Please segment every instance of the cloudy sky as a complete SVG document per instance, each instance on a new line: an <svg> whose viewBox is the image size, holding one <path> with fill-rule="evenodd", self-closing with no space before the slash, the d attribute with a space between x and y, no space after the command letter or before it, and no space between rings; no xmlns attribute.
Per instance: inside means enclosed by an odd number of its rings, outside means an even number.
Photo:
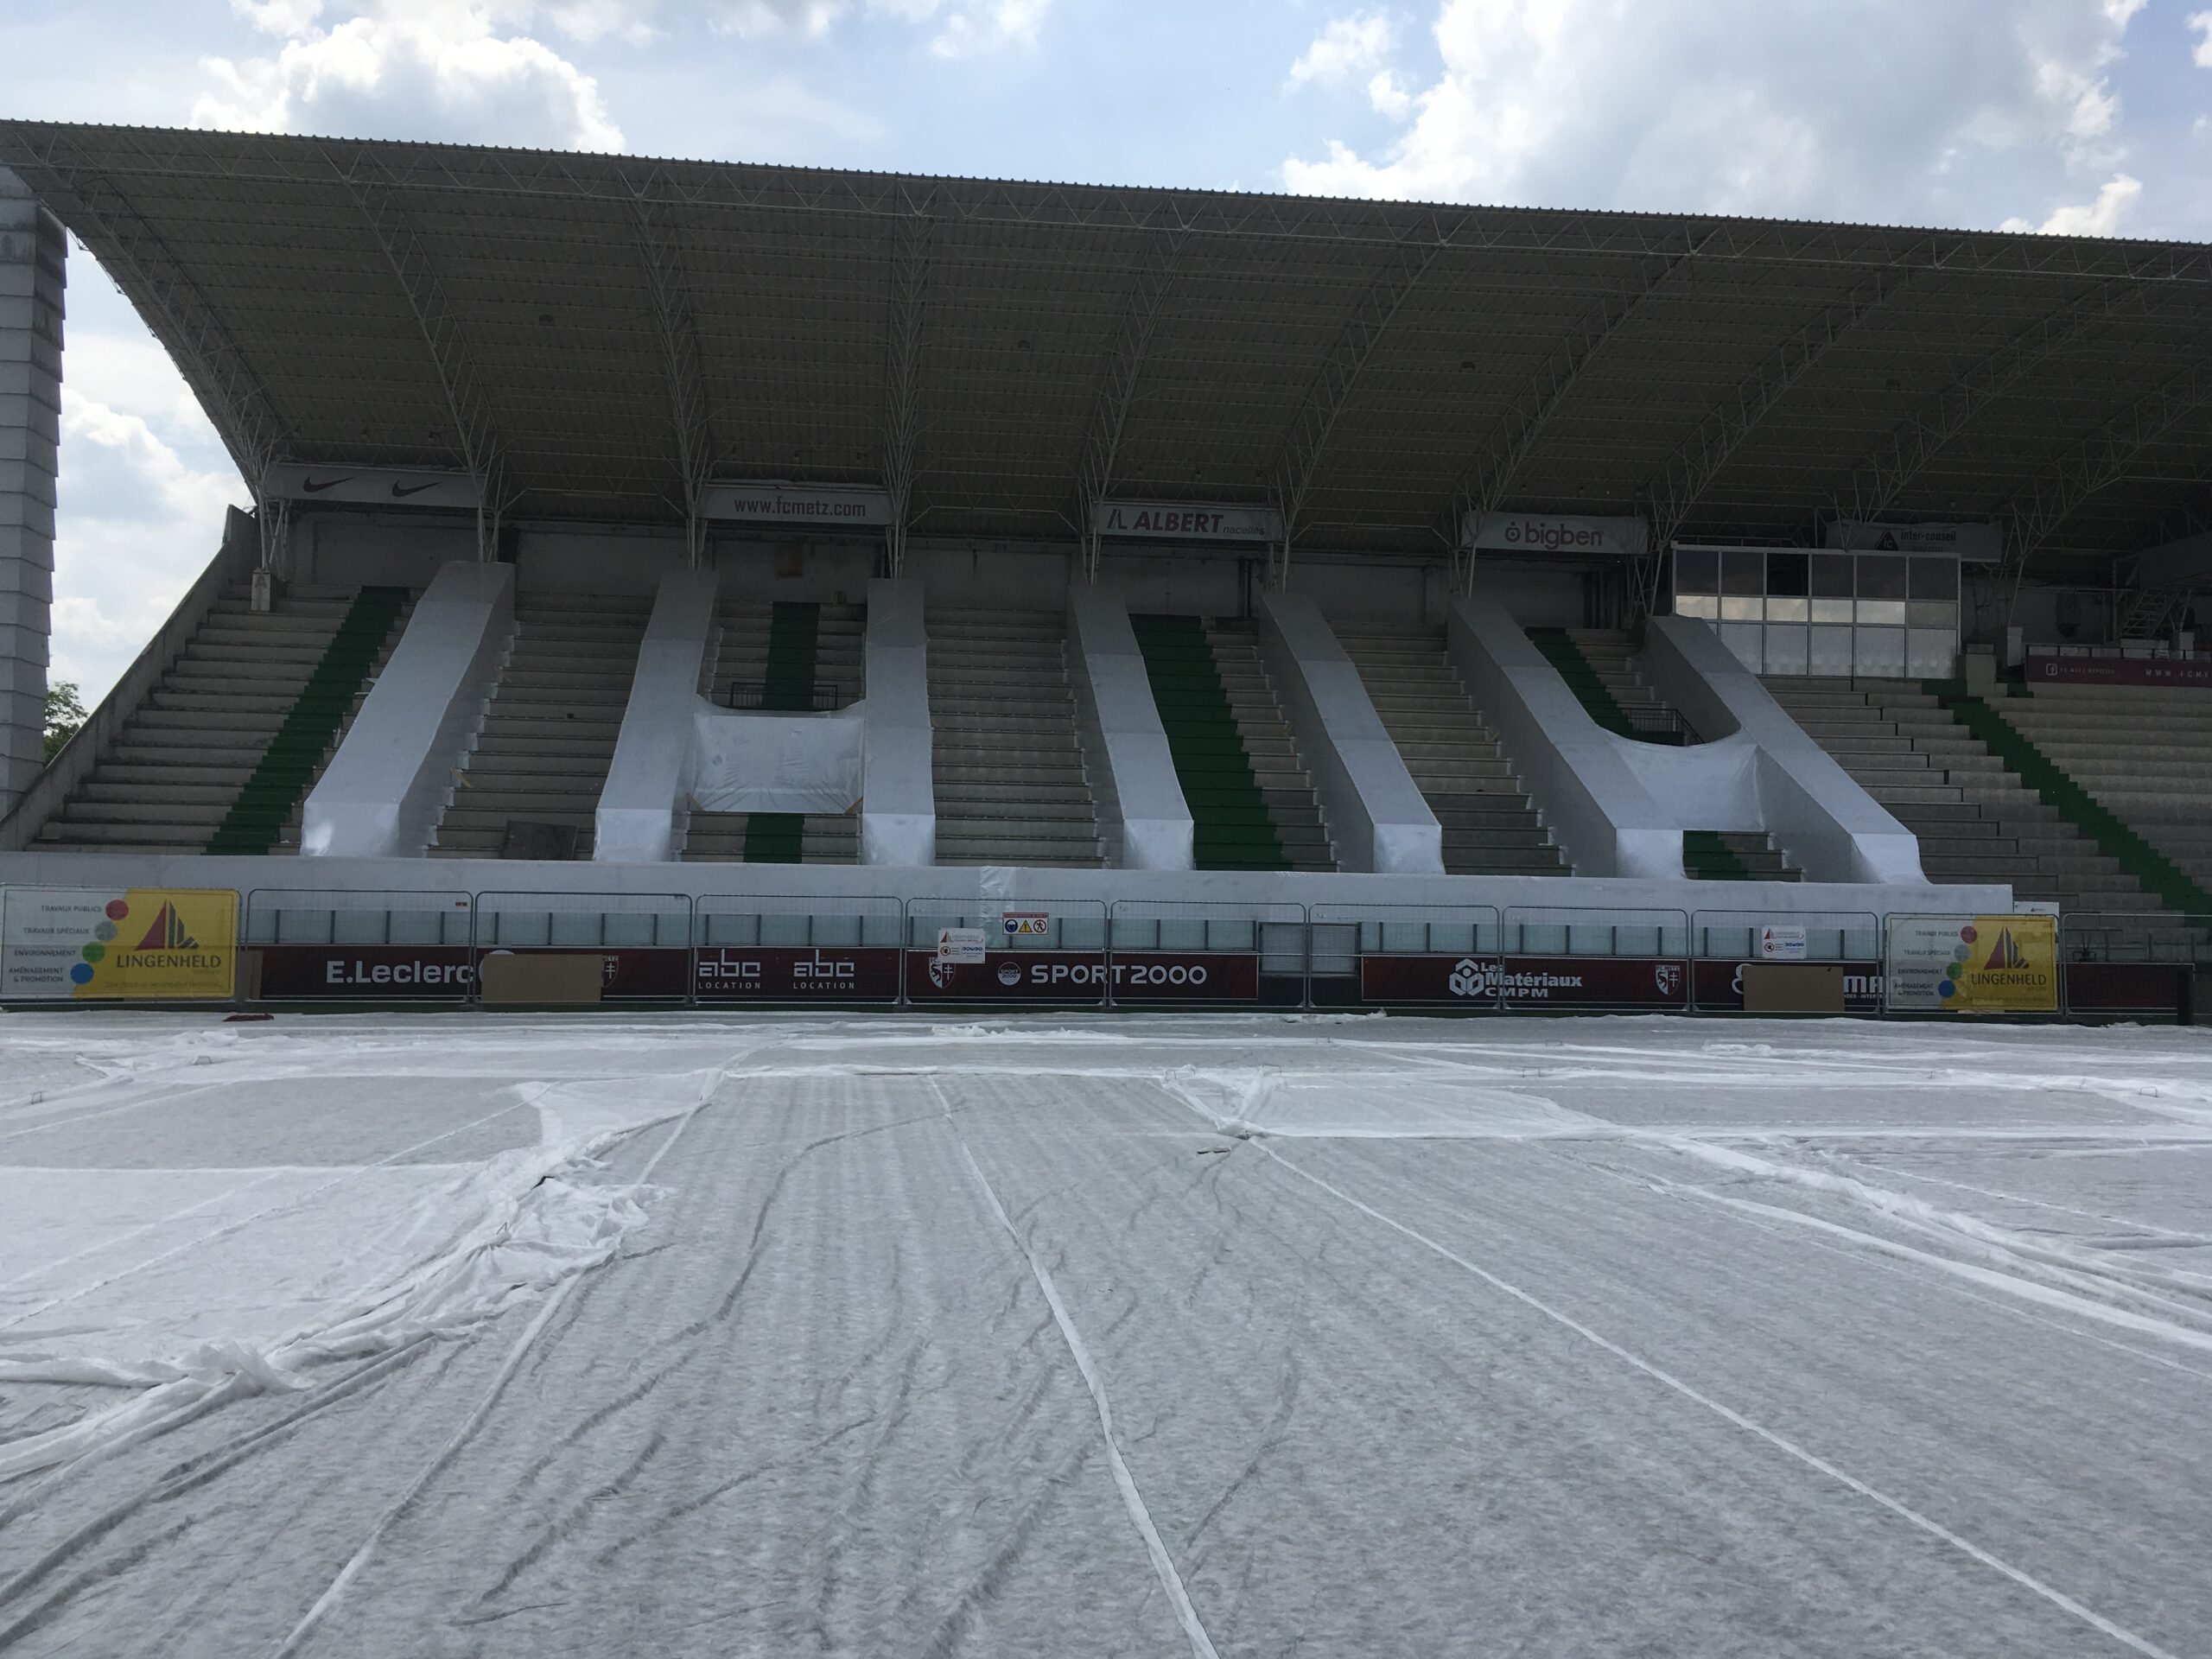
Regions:
<svg viewBox="0 0 2212 1659"><path fill-rule="evenodd" d="M0 111L18 116L517 144L943 173L1573 207L1695 210L2212 240L2212 0L1406 0L1373 6L1325 0L0 0ZM212 552L224 504L245 493L181 379L91 259L72 260L54 671L102 695Z"/></svg>

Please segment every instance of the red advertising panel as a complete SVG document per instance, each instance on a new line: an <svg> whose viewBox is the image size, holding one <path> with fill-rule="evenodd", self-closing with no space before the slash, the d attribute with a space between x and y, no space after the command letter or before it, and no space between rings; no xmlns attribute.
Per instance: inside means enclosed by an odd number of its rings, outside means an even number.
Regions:
<svg viewBox="0 0 2212 1659"><path fill-rule="evenodd" d="M993 954L982 963L943 963L931 950L909 950L906 962L906 992L911 1001L994 1001L1040 1002L1102 1001L1109 976L1117 999L1133 1001L1257 1001L1260 958L1256 954L1147 952L1116 952L1110 964L1104 952L1031 950Z"/></svg>
<svg viewBox="0 0 2212 1659"><path fill-rule="evenodd" d="M1688 963L1682 959L1567 957L1453 957L1446 955L1369 955L1360 958L1361 1000L1379 1004L1478 1007L1495 1005L1502 996L1508 1006L1681 1009L1688 1007Z"/></svg>
<svg viewBox="0 0 2212 1659"><path fill-rule="evenodd" d="M2190 1005L2194 969L2187 963L2073 963L2064 966L2068 1011L2079 1014L2176 1016Z"/></svg>
<svg viewBox="0 0 2212 1659"><path fill-rule="evenodd" d="M466 1001L474 990L475 976L471 948L464 944L385 944L337 945L280 944L256 948L259 964L258 998L268 1001L391 1000Z"/></svg>
<svg viewBox="0 0 2212 1659"><path fill-rule="evenodd" d="M2025 679L2031 683L2075 683L2212 689L2212 657L2158 658L2050 656L2031 654L2025 664Z"/></svg>
<svg viewBox="0 0 2212 1659"><path fill-rule="evenodd" d="M900 951L896 946L856 947L826 948L715 947L698 950L694 972L695 992L701 1004L759 1002L893 1002L899 995Z"/></svg>
<svg viewBox="0 0 2212 1659"><path fill-rule="evenodd" d="M1742 970L1758 963L1727 960L1700 960L1694 964L1695 1003L1700 1012L1740 1011L1744 1006ZM1834 964L1841 967L1844 976L1844 1005L1847 1014L1874 1015L1883 1011L1884 979L1880 963L1871 961L1852 961Z"/></svg>

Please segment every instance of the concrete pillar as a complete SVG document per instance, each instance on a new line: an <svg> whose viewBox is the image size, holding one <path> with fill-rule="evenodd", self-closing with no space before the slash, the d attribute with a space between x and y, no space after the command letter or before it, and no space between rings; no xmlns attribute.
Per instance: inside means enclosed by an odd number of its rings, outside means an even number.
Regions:
<svg viewBox="0 0 2212 1659"><path fill-rule="evenodd" d="M62 227L10 170L0 168L0 817L14 807L42 769L58 470L66 239Z"/></svg>

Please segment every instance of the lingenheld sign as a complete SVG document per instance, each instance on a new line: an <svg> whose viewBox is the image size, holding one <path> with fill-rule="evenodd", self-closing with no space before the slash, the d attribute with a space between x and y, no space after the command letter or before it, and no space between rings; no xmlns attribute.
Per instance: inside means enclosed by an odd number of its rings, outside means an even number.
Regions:
<svg viewBox="0 0 2212 1659"><path fill-rule="evenodd" d="M1264 507L1130 500L1107 500L1097 503L1094 510L1094 532L1100 537L1258 543L1280 541L1282 520L1274 510Z"/></svg>
<svg viewBox="0 0 2212 1659"><path fill-rule="evenodd" d="M890 496L882 490L834 486L808 486L774 481L712 485L702 494L701 516L710 520L781 524L797 526L830 528L889 525L892 517Z"/></svg>
<svg viewBox="0 0 2212 1659"><path fill-rule="evenodd" d="M1649 547L1649 531L1644 520L1636 517L1601 518L1494 512L1466 513L1462 523L1463 543L1480 551L1642 557Z"/></svg>
<svg viewBox="0 0 2212 1659"><path fill-rule="evenodd" d="M1967 562L1995 562L2002 556L2001 535L1996 524L1986 523L1928 523L1904 524L1841 518L1823 524L1823 545L1832 550L1949 556Z"/></svg>
<svg viewBox="0 0 2212 1659"><path fill-rule="evenodd" d="M474 510L481 501L479 481L468 474L446 472L338 466L321 467L280 463L270 466L264 475L263 493L269 497L304 502L449 510Z"/></svg>

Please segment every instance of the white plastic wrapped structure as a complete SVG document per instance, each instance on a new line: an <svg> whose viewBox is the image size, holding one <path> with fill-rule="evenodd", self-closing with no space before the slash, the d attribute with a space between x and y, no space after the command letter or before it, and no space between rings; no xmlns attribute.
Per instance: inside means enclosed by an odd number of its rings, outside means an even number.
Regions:
<svg viewBox="0 0 2212 1659"><path fill-rule="evenodd" d="M697 810L722 813L843 814L859 800L862 784L866 701L830 714L777 714L723 710L695 697L692 725L695 736L690 796Z"/></svg>
<svg viewBox="0 0 2212 1659"><path fill-rule="evenodd" d="M1376 711L1361 677L1313 600L1306 595L1268 594L1262 597L1258 636L1284 710L1314 779L1344 870L1411 874L1443 874L1440 825L1415 785Z"/></svg>
<svg viewBox="0 0 2212 1659"><path fill-rule="evenodd" d="M1082 587L1071 590L1069 613L1069 669L1110 867L1185 871L1194 868L1194 824L1178 780L1170 747L1125 605L1120 596Z"/></svg>
<svg viewBox="0 0 2212 1659"><path fill-rule="evenodd" d="M934 863L936 822L925 629L921 585L913 580L877 579L870 581L864 653L868 691L864 736L861 860L862 864L927 866Z"/></svg>
<svg viewBox="0 0 2212 1659"><path fill-rule="evenodd" d="M452 790L452 779L485 715L514 632L514 567L495 563L455 563L442 566L411 613L409 624L329 766L304 804L301 851L308 856L391 856L422 854Z"/></svg>
<svg viewBox="0 0 2212 1659"><path fill-rule="evenodd" d="M594 814L594 861L665 862L675 858L674 827L686 785L695 740L693 714L715 617L718 578L713 571L684 569L663 577L640 647L631 690L611 764Z"/></svg>

